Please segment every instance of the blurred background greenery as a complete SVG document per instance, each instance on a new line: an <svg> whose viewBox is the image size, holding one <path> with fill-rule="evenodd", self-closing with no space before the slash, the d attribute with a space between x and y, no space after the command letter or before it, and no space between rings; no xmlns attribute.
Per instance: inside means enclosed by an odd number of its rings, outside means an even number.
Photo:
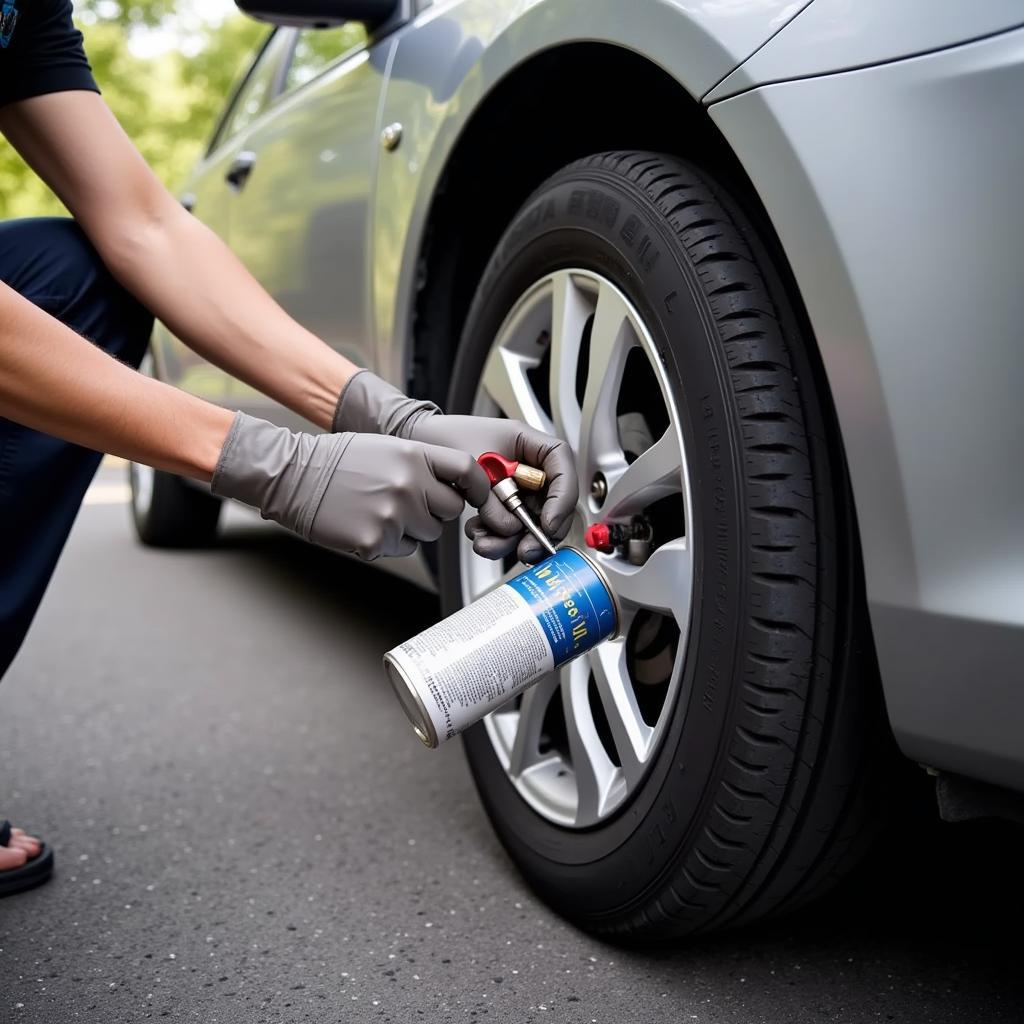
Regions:
<svg viewBox="0 0 1024 1024"><path fill-rule="evenodd" d="M75 19L84 36L86 52L103 95L130 136L164 182L176 191L206 142L236 78L269 28L241 15L230 0L74 0ZM35 176L5 141L0 140L0 218L65 212L61 204Z"/></svg>

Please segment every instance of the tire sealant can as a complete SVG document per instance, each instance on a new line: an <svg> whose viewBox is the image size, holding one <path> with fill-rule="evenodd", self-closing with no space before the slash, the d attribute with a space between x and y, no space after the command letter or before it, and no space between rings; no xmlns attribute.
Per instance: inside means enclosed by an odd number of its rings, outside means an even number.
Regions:
<svg viewBox="0 0 1024 1024"><path fill-rule="evenodd" d="M538 491L546 482L544 472L493 452L484 452L477 460L488 476L494 494L550 554L546 558L384 655L384 665L405 713L422 742L433 749L509 701L550 672L617 633L619 614L612 590L598 566L581 552L568 546L557 551L521 501L517 487Z"/></svg>
<svg viewBox="0 0 1024 1024"><path fill-rule="evenodd" d="M567 545L384 655L385 667L400 702L415 731L425 745L434 748L497 709L551 671L581 655L617 632L619 616L612 590L596 563L576 549Z"/></svg>

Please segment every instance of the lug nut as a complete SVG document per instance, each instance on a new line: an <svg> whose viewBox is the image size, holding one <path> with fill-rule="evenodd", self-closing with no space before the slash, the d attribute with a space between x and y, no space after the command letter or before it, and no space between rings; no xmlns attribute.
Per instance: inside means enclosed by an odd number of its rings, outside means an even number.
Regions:
<svg viewBox="0 0 1024 1024"><path fill-rule="evenodd" d="M607 495L607 483L603 473L599 472L594 475L590 485L590 496L599 506L603 503Z"/></svg>

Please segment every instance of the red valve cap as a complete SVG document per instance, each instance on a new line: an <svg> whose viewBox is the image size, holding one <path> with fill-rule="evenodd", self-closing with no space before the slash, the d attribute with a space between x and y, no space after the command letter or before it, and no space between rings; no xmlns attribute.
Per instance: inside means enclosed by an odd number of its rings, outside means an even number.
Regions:
<svg viewBox="0 0 1024 1024"><path fill-rule="evenodd" d="M497 452L484 452L476 460L487 475L492 487L501 481L513 476L519 465L518 461L508 459Z"/></svg>
<svg viewBox="0 0 1024 1024"><path fill-rule="evenodd" d="M613 547L611 541L611 532L607 524L601 523L597 523L590 526L585 530L584 537L584 541L588 547L607 553L612 551Z"/></svg>

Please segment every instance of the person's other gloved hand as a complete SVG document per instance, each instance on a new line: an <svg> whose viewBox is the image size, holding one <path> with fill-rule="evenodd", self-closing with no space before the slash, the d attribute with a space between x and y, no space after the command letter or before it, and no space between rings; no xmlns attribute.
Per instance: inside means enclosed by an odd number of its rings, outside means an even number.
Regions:
<svg viewBox="0 0 1024 1024"><path fill-rule="evenodd" d="M477 508L491 495L487 476L468 454L446 447L372 434L342 433L320 434L297 433L239 412L224 444L210 485L214 494L243 501L258 508L264 518L273 520L312 542L371 561L381 555L403 556L415 552L418 542L438 539L444 523L458 518L467 500Z"/></svg>
<svg viewBox="0 0 1024 1024"><path fill-rule="evenodd" d="M565 442L514 420L445 414L431 402L413 399L365 369L354 375L340 397L334 420L334 430L370 431L453 448L476 457L490 450L543 470L547 476L547 492L540 514L540 527L556 543L568 532L578 497L578 484L571 451ZM533 564L547 553L495 496L490 495L477 516L467 521L466 530L477 553L491 559L500 558L516 550L521 561Z"/></svg>

